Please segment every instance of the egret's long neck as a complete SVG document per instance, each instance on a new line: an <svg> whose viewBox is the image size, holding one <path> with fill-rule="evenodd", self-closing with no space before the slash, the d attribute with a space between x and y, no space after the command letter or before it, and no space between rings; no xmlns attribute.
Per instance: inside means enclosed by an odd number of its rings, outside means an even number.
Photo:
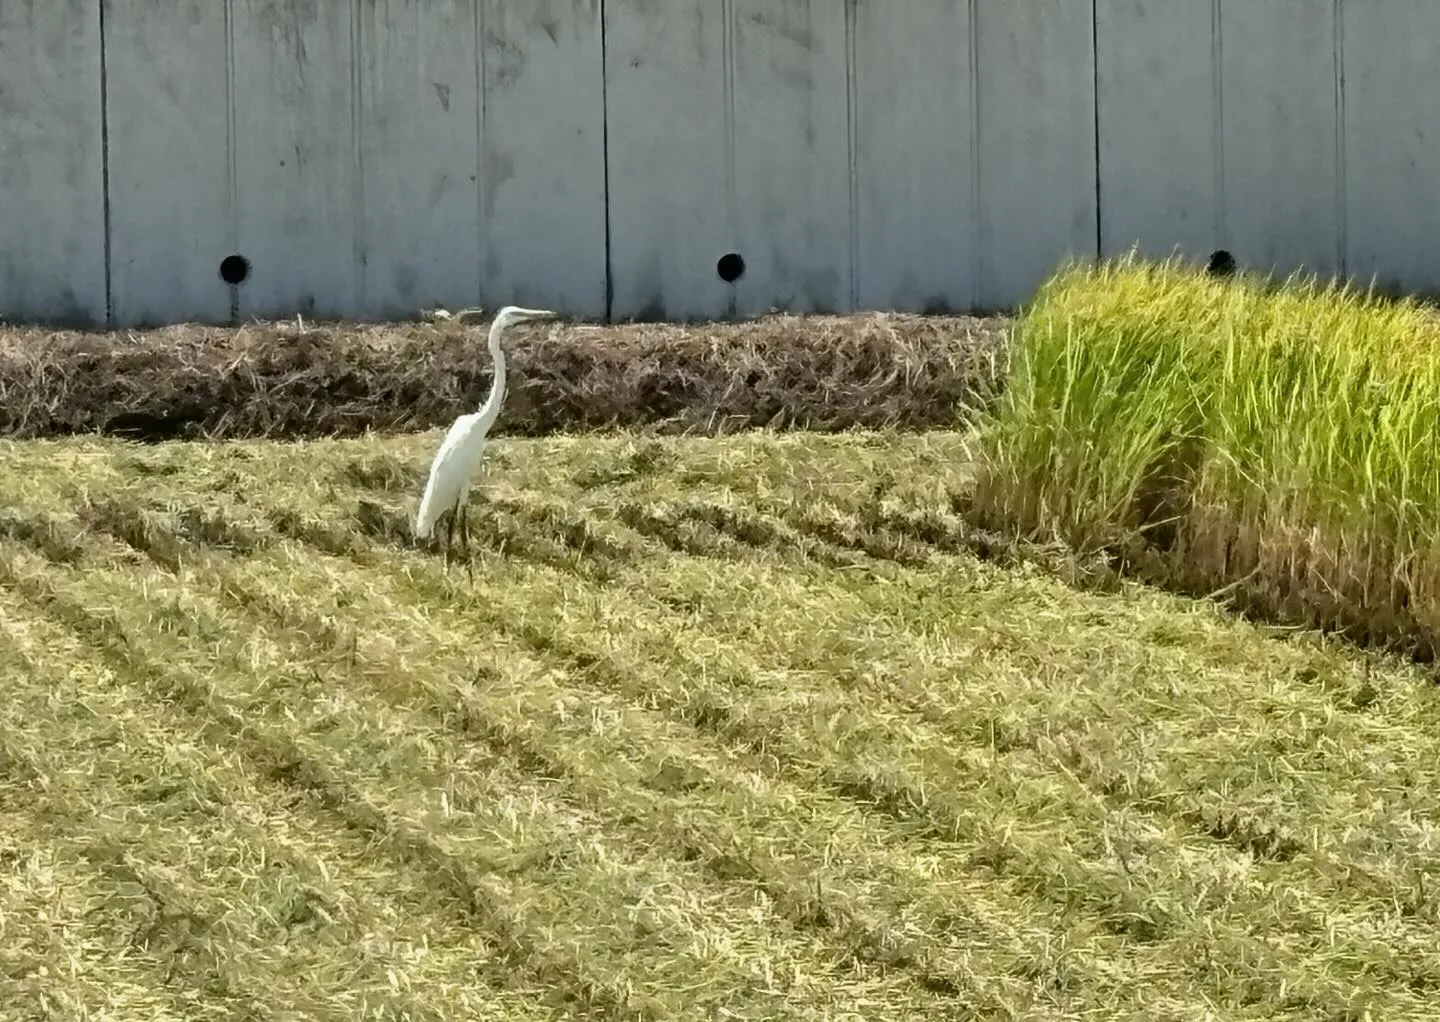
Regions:
<svg viewBox="0 0 1440 1022"><path fill-rule="evenodd" d="M506 383L506 361L504 353L500 345L498 333L492 333L489 342L489 351L492 358L492 385L488 395L478 412L483 419L492 420L498 415L500 405L504 398Z"/></svg>

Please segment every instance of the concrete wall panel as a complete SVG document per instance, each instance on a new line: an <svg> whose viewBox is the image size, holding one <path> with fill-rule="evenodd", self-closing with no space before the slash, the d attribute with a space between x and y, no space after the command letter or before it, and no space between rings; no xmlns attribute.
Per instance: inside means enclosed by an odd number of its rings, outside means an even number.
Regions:
<svg viewBox="0 0 1440 1022"><path fill-rule="evenodd" d="M8 0L0 5L0 319L77 325L100 324L106 320L106 298L100 31L97 5L86 0Z"/></svg>
<svg viewBox="0 0 1440 1022"><path fill-rule="evenodd" d="M926 3L858 4L855 9L855 134L858 304L863 308L933 310L970 308L977 298L979 193L974 110L972 0L934 0ZM916 67L927 68L926 88L915 88ZM896 53L910 53L908 60L895 60Z"/></svg>
<svg viewBox="0 0 1440 1022"><path fill-rule="evenodd" d="M478 48L478 0L376 0L358 7L358 144L361 259L358 302L365 316L383 319L406 317L425 307L455 308L479 305L482 293Z"/></svg>
<svg viewBox="0 0 1440 1022"><path fill-rule="evenodd" d="M1083 0L1027 0L1023 3L976 2L979 180L979 276L976 305L982 309L1008 308L1027 300L1065 257L1094 257L1096 248L1095 136L1093 6Z"/></svg>
<svg viewBox="0 0 1440 1022"><path fill-rule="evenodd" d="M480 132L482 299L490 307L511 303L550 308L587 316L603 316L606 308L606 243L604 58L599 0L484 0L481 29L484 91Z"/></svg>
<svg viewBox="0 0 1440 1022"><path fill-rule="evenodd" d="M361 4L236 0L229 6L192 0L107 0L112 115L111 164L116 318L126 323L294 314L404 318L425 307L526 302L600 316L606 302L602 63L598 0L536 0L517 15L508 0L377 0ZM251 260L251 278L234 291L219 278L219 261L233 251Z"/></svg>
<svg viewBox="0 0 1440 1022"><path fill-rule="evenodd" d="M1103 211L1101 253L1109 257L1137 245L1145 255L1166 257L1176 249L1203 259L1223 244L1222 175L1219 144L1219 70L1217 66L1218 10L1216 0L1096 0L1096 37L1100 194Z"/></svg>
<svg viewBox="0 0 1440 1022"><path fill-rule="evenodd" d="M1440 5L1431 0L1348 0L1344 7L1343 34L1347 271L1364 283L1374 278L1384 288L1440 293L1440 135L1440 124L1433 112L1440 75Z"/></svg>
<svg viewBox="0 0 1440 1022"><path fill-rule="evenodd" d="M238 248L229 131L229 52L224 4L211 0L105 0L106 19L113 316L117 324L144 326L186 321L223 323L231 314L232 291L219 275L220 261Z"/></svg>
<svg viewBox="0 0 1440 1022"><path fill-rule="evenodd" d="M738 246L731 188L728 77L729 3L694 0L608 0L606 16L611 244L614 295L612 308L615 318L680 316L715 317L725 315L735 302L735 291L716 280L715 261Z"/></svg>
<svg viewBox="0 0 1440 1022"><path fill-rule="evenodd" d="M238 290L242 317L287 317L298 313L327 319L355 313L362 290L360 257L365 243L357 156L359 111L356 24L351 20L355 5L327 0L230 0L232 15L234 142L238 252L251 261L251 276Z"/></svg>
<svg viewBox="0 0 1440 1022"><path fill-rule="evenodd" d="M773 307L799 312L848 309L854 298L848 86L849 47L846 6L816 0L613 0L607 5L609 173L615 317L708 317L762 313ZM745 275L729 285L717 273L717 260L732 251L745 259Z"/></svg>
<svg viewBox="0 0 1440 1022"><path fill-rule="evenodd" d="M1337 31L1334 0L1267 0L1263 3L1226 3L1221 9L1221 53L1223 116L1223 244L1241 265L1284 275L1297 270L1330 274L1341 270L1341 201L1336 137L1339 129L1336 57Z"/></svg>

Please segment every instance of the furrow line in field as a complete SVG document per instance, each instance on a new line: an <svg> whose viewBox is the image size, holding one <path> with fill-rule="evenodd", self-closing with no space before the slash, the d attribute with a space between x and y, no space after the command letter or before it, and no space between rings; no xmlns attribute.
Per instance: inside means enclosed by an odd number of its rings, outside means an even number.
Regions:
<svg viewBox="0 0 1440 1022"><path fill-rule="evenodd" d="M12 938L13 975L55 965L65 953L72 977L92 977L113 1010L128 991L132 1013L143 1009L149 1018L163 1006L172 1018L277 1018L318 1002L311 984L293 978L323 974L331 947L312 945L313 938L291 930L313 911L343 925L348 915L323 863L311 862L279 843L256 811L236 802L221 778L225 767L186 762L185 729L153 731L165 710L133 705L124 686L94 683L113 679L102 664L86 665L84 652L7 590L0 590L0 669L17 682L3 708L3 747L28 765L44 789L44 802L32 807L28 829L56 858L50 868L63 871L65 900L78 902L69 919L52 920L70 933L64 953L51 939L33 941L28 962L20 950L28 942ZM430 1016L375 976L385 969L372 959L347 972L340 990ZM347 943L363 938L359 924L350 924ZM10 892L24 897L26 888L17 881ZM35 905L40 919L56 910ZM234 899L235 887L245 889L246 899Z"/></svg>
<svg viewBox="0 0 1440 1022"><path fill-rule="evenodd" d="M969 808L956 797L956 784L994 785L995 761L983 755L968 762L948 752L943 741L928 741L924 757L909 742L886 736L865 755L845 761L816 754L828 748L863 747L867 734L834 725L847 717L842 705L824 722L803 697L791 699L780 676L767 685L741 673L728 675L715 664L716 644L706 637L705 650L686 649L686 637L700 638L677 614L655 630L661 645L642 655L634 633L637 595L628 592L617 600L627 620L623 653L580 637L615 634L606 622L588 624L574 616L527 614L523 606L485 611L492 623L529 643L537 652L557 657L588 683L675 714L803 787L819 782L836 794L878 810L902 825L919 823L936 839L961 842L968 850L965 861L1011 883L1022 897L1040 898L1060 910L1099 919L1114 935L1152 945L1188 940L1193 905L1223 906L1244 898L1245 888L1225 862L1215 862L1202 876L1166 857L1147 863L1148 855L1164 851L1163 832L1130 813L1114 813L1094 799L1075 802L1065 809L1089 832L1059 840L1043 823L1056 779L1016 787L1014 779L1001 778L1008 790L996 794L1037 804L1015 806L1016 815L1038 821L1032 832L993 829L994 808L978 803ZM1307 898L1293 917L1275 921L1292 939L1278 948L1241 930L1238 920L1225 923L1234 946L1247 945L1259 958L1324 959L1325 905ZM1372 938L1356 938L1357 951L1405 984L1415 983L1413 966L1384 937L1385 924L1379 923ZM595 593L571 593L569 607L606 606L607 600ZM1188 888L1188 892L1167 889L1163 900L1154 896L1159 886ZM1224 963L1195 962L1197 969L1226 968ZM790 709L777 718L766 702Z"/></svg>
<svg viewBox="0 0 1440 1022"><path fill-rule="evenodd" d="M697 858L721 882L742 879L761 884L801 929L857 915L857 898L843 895L843 879L828 896L819 885L753 863L778 863L764 845L723 825L726 814L707 816L705 804L679 805L647 788L646 770L635 771L633 746L607 739L608 728L584 726L586 716L636 712L615 705L580 707L540 661L517 662L518 675L506 679L497 664L507 662L507 651L490 651L482 668L475 657L438 659L429 653L438 640L433 634L413 637L408 649L400 645L401 633L414 633L417 623L383 600L381 579L346 589L345 578L308 578L295 591L308 594L298 605L284 592L264 592L259 577L246 577L245 566L214 562L204 571L219 600L298 652L313 653L317 639L330 648L316 666L341 686L361 681L391 708L412 709L417 685L425 690L428 713L462 736L481 740L525 769L564 778L584 809L604 815L611 830L619 828L627 844L644 846L662 838L664 850L682 863ZM960 992L972 970L923 966L925 943L945 950L941 957L993 952L1003 943L1004 925L987 928L973 914L961 921L958 903L947 899L942 912L954 918L948 935L938 940L922 933L902 933L878 917L849 921L826 954L844 967L856 955L882 960L887 968L919 969L916 980L932 992ZM751 796L749 775L731 772L723 781L731 815L753 820L760 812L769 828L793 827L796 806L792 798L766 804ZM351 634L312 611L315 593L323 591L345 604L347 610L368 621L390 616L384 642ZM716 763L700 763L704 753L653 746L644 759L659 772L677 769L688 755L688 770L715 771ZM658 737L666 724L641 711L632 729ZM834 843L814 830L831 822L817 819L808 834L811 846ZM283 574L292 584L306 575L302 564L291 564ZM874 882L878 862L872 860L862 871ZM866 835L854 836L849 852L864 846ZM753 855L736 858L748 841ZM678 738L696 737L686 728Z"/></svg>
<svg viewBox="0 0 1440 1022"><path fill-rule="evenodd" d="M982 920L974 904L984 900L980 887L946 899L934 894L915 865L896 864L872 850L873 832L846 819L825 815L825 809L843 809L825 797L762 782L755 773L715 750L691 728L611 696L576 692L557 682L555 672L521 647L505 643L483 655L425 655L428 671L408 675L410 685L423 689L425 710L459 736L478 740L527 769L564 780L566 793L639 845L650 844L683 862L695 860L718 881L760 885L796 927L835 931L840 942L826 953L842 967L853 957L879 956L889 968L915 967L918 981L932 991L957 991L968 981L949 975L940 959L980 956L1024 957L1010 920ZM367 678L395 677L400 662L444 646L441 636L413 634L414 647L372 657L373 643L361 654ZM243 588L233 578L224 583L226 591L252 609L266 606L275 622L297 622L297 609ZM915 910L928 905L932 918L947 919L940 936L916 928ZM910 902L882 896L887 879L924 892ZM373 579L368 592L347 593L346 602L358 612L380 613L384 606L364 606L377 584ZM393 618L386 640L399 645L401 631L419 632L414 623ZM880 900L909 933L863 906L869 899ZM810 871L786 862L793 848L812 858ZM414 704L415 689L381 694L382 698ZM937 950L935 964L924 966L926 944ZM826 857L847 861L845 868L823 864ZM868 894L853 886L857 877L867 880ZM333 651L343 655L348 646L343 637Z"/></svg>
<svg viewBox="0 0 1440 1022"><path fill-rule="evenodd" d="M170 642L163 663L156 659L159 647L138 658L132 642L125 655L135 676L144 676L197 713L208 713L221 722L246 754L270 774L310 794L353 827L376 833L403 859L419 863L466 901L468 912L492 931L511 965L539 978L569 985L578 1002L615 1017L627 1017L657 998L697 1005L716 997L729 1004L738 996L763 1004L788 1002L791 993L754 986L746 962L722 960L721 989L705 989L705 947L720 947L706 935L711 925L732 933L744 930L754 908L707 902L691 906L705 921L665 919L652 925L647 940L669 947L669 954L638 959L628 954L621 975L603 975L572 951L588 933L602 941L627 943L635 910L631 892L680 880L628 862L586 834L591 829L583 819L561 821L537 815L516 822L499 789L508 779L489 770L471 770L452 786L461 804L454 808L473 821L444 837L407 822L387 804L393 796L352 778L358 773L345 762L357 754L358 735L347 734L343 754L327 743L263 722L259 700L253 696L230 704L183 665L183 642ZM477 829L477 817L503 849L528 844L537 852L524 867L531 880L498 873L500 864L473 850L466 836ZM164 579L153 578L126 594L129 579L114 579L121 589L95 588L119 600L184 600L186 618L206 613L196 600L181 592L166 593ZM257 661L253 647L247 667L253 676L275 680L275 665ZM293 714L310 701L298 686L282 693ZM117 635L94 634L92 640L115 647ZM475 787L478 778L486 778L486 790ZM192 637L214 642L214 633Z"/></svg>
<svg viewBox="0 0 1440 1022"><path fill-rule="evenodd" d="M254 774L235 758L231 734L218 734L215 720L147 696L155 689L127 684L90 642L67 636L62 611L31 655L46 675L55 698L63 699L77 672L86 680L109 679L108 683L76 690L71 701L76 706L104 702L92 714L114 732L91 744L123 751L111 773L134 772L148 764L165 780L166 797L195 802L223 815L251 844L258 858L272 865L281 864L297 878L296 909L304 916L318 915L348 931L339 941L364 950L363 966L344 978L343 991L364 991L372 1003L412 1004L417 1018L433 1014L424 1004L393 989L407 971L386 959L393 954L421 969L468 978L465 985L446 983L437 989L465 995L468 1017L485 1017L492 1002L502 1018L526 1017L540 996L525 997L516 987L514 970L493 944L475 944L474 913L455 900L473 901L474 891L456 875L443 897L433 887L433 868L412 877L387 871L374 857L376 839L407 841L412 857L452 874L455 864L427 847L422 835L376 833L373 812L361 816L342 793L331 792L327 801L343 803L338 811L325 809L312 791L297 793L294 780ZM23 587L25 613L34 614L45 593ZM262 928L236 931L255 941L266 937ZM241 754L255 755L254 742L239 742ZM118 791L108 804L130 805ZM182 750L196 753L193 763L181 760ZM448 927L434 922L436 916L452 918ZM303 967L292 970L296 976L316 973ZM304 946L288 949L291 955L306 953ZM445 935L459 942L446 947ZM499 957L498 967L483 967Z"/></svg>
<svg viewBox="0 0 1440 1022"><path fill-rule="evenodd" d="M327 763L332 758L318 743L242 711L198 672L160 660L137 648L140 639L104 617L94 617L80 604L43 586L21 582L14 588L81 635L112 667L122 682L152 692L193 717L207 732L209 742L231 744L265 778L293 791L344 827L377 841L401 863L423 870L426 878L446 890L461 915L492 933L493 977L499 983L518 969L551 987L558 983L572 988L575 1001L615 1017L632 1017L629 996L602 978L586 979L583 966L564 947L546 937L546 922L532 918L523 906L535 900L535 892L497 863L480 860L462 844L455 846L394 813ZM500 835L529 825L503 797L496 797L489 822ZM500 846L554 847L550 840L523 842L517 834L513 841L500 840Z"/></svg>

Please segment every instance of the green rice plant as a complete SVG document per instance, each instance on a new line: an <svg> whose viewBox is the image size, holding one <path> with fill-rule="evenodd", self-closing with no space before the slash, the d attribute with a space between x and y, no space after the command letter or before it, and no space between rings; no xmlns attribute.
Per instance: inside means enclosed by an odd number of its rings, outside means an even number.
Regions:
<svg viewBox="0 0 1440 1022"><path fill-rule="evenodd" d="M1193 592L1229 591L1243 608L1302 625L1340 629L1363 641L1395 643L1430 658L1440 626L1440 442L1440 316L1412 300L1392 301L1347 286L1298 276L1276 283L1254 278L1217 279L1175 260L1149 262L1131 254L1113 261L1065 267L1044 286L1016 325L1008 384L980 429L974 511L988 526L1012 528L1028 538L1114 552L1148 578Z"/></svg>

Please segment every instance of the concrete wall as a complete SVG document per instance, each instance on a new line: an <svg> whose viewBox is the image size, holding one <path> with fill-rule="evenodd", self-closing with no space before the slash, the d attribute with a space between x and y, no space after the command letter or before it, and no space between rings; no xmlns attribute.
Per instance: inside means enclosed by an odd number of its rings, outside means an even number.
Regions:
<svg viewBox="0 0 1440 1022"><path fill-rule="evenodd" d="M433 304L453 307L502 300L597 312L605 303L605 220L601 30L597 0L127 0L105 0L113 316L120 323L283 315L399 317ZM219 261L232 253L249 260L249 279L230 287L218 276Z"/></svg>
<svg viewBox="0 0 1440 1022"><path fill-rule="evenodd" d="M1440 5L1428 0L917 0L883 4L836 0L6 0L0 21L0 317L123 325L294 315L396 318L425 307L522 302L591 317L715 317L771 310L989 309L1022 302L1061 259L1140 247L1153 254L1230 250L1243 265L1376 276L1393 288L1440 291L1440 204L1433 201L1440 137L1423 114L1440 76ZM241 284L222 280L220 262L233 254L248 274Z"/></svg>
<svg viewBox="0 0 1440 1022"><path fill-rule="evenodd" d="M101 65L101 35L92 0L35 0L31 2L0 2L0 318L103 322L106 310L106 282Z"/></svg>
<svg viewBox="0 0 1440 1022"><path fill-rule="evenodd" d="M1108 256L1138 243L1143 252L1165 256L1175 247L1201 255L1224 247L1245 263L1288 272L1303 266L1322 272L1337 272L1346 261L1341 223L1345 200L1340 169L1339 31L1335 0L1266 0L1262 3L1222 3L1216 0L1097 0L1099 167L1103 212L1101 251ZM1365 18L1383 21L1379 2Z"/></svg>

